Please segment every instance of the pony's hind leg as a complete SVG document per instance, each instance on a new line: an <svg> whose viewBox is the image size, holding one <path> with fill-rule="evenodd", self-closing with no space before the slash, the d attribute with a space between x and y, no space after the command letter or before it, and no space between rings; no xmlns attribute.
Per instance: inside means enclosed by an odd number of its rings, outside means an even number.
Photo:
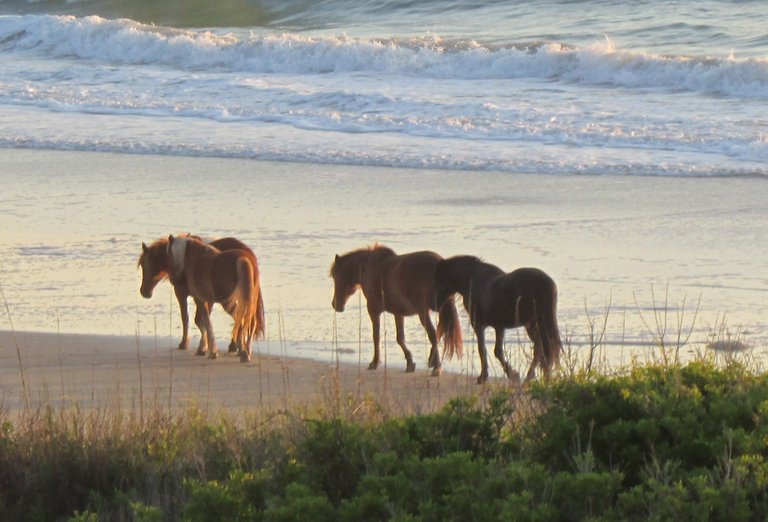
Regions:
<svg viewBox="0 0 768 522"><path fill-rule="evenodd" d="M520 378L519 373L513 369L506 359L504 352L504 336L505 332L503 328L496 328L495 330L496 336L494 354L501 364L505 375L511 380L519 382Z"/></svg>
<svg viewBox="0 0 768 522"><path fill-rule="evenodd" d="M234 327L230 342L228 349L228 353L238 353L242 350L238 342L237 326ZM227 313L232 317L234 313L234 303L227 304L221 303Z"/></svg>
<svg viewBox="0 0 768 522"><path fill-rule="evenodd" d="M427 333L431 346L428 359L428 366L432 369L431 376L439 376L442 370L440 356L438 346L438 341L436 331L430 317L428 310L418 315L420 320Z"/></svg>
<svg viewBox="0 0 768 522"><path fill-rule="evenodd" d="M412 354L405 344L404 323L404 317L400 315L395 315L396 333L397 344L401 347L406 359L406 373L410 373L415 371L415 364L412 357Z"/></svg>
<svg viewBox="0 0 768 522"><path fill-rule="evenodd" d="M526 330L529 337L534 344L532 361L525 379L526 384L527 383L534 379L537 366L545 367L542 363L542 359L543 355L542 350L542 340L538 329L533 321L526 325Z"/></svg>
<svg viewBox="0 0 768 522"><path fill-rule="evenodd" d="M241 362L249 362L251 359L251 336L245 331L245 327L241 326L239 332L233 331L233 339L237 338L236 346Z"/></svg>

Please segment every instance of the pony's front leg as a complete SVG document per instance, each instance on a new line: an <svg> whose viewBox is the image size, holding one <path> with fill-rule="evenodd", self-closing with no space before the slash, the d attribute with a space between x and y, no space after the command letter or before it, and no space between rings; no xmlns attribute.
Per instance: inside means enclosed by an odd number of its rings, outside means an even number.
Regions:
<svg viewBox="0 0 768 522"><path fill-rule="evenodd" d="M182 327L182 338L177 348L181 350L187 350L189 343L188 332L189 322L188 305L187 300L188 294L177 287L174 287L175 292L178 302L180 311Z"/></svg>
<svg viewBox="0 0 768 522"><path fill-rule="evenodd" d="M505 357L504 350L504 336L505 332L503 328L496 328L495 330L496 338L494 352L495 356L499 360L506 375L512 381L519 382L520 378L519 373L510 366Z"/></svg>
<svg viewBox="0 0 768 522"><path fill-rule="evenodd" d="M368 368L370 370L374 370L378 367L380 359L380 313L373 312L369 310L369 313L372 324L372 333L374 349L374 353L373 358Z"/></svg>
<svg viewBox="0 0 768 522"><path fill-rule="evenodd" d="M196 300L197 307L196 316L196 321L201 330L207 346L208 357L215 360L218 356L218 352L212 325L210 318L211 306L206 302ZM205 350L199 348L197 354L198 355L205 355ZM201 338L201 348L203 341Z"/></svg>
<svg viewBox="0 0 768 522"><path fill-rule="evenodd" d="M218 358L218 351L213 330L212 324L210 320L210 316L206 316L207 321L207 325L206 330L207 330L208 352L208 359L214 359Z"/></svg>
<svg viewBox="0 0 768 522"><path fill-rule="evenodd" d="M432 369L431 376L439 376L441 372L441 364L436 331L432 322L428 311L419 314L420 320L427 333L431 347L428 359L428 365Z"/></svg>
<svg viewBox="0 0 768 522"><path fill-rule="evenodd" d="M396 333L396 339L404 354L406 359L406 373L410 373L415 371L415 364L412 357L412 354L405 344L404 323L404 317L400 315L395 315Z"/></svg>
<svg viewBox="0 0 768 522"><path fill-rule="evenodd" d="M481 372L477 380L478 385L486 382L488 378L488 371L487 352L485 344L485 326L476 327L474 328L477 340L478 348L481 364Z"/></svg>

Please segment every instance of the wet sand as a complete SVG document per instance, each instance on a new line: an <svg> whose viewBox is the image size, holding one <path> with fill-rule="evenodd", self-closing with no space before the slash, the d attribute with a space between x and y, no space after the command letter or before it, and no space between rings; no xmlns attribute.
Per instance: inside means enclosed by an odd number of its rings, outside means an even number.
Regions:
<svg viewBox="0 0 768 522"><path fill-rule="evenodd" d="M559 285L558 318L561 333L576 347L586 351L594 338L600 339L604 357L616 366L647 357L663 335L665 344L691 338L684 351L687 357L716 340L734 340L761 351L768 348L768 270L765 260L768 212L764 178L665 178L632 175L593 176L399 169L185 157L0 149L0 286L8 313L0 313L0 330L118 336L122 340L84 349L84 366L119 366L113 361L99 362L112 344L126 360L112 376L129 402L135 394L127 371L137 368L135 332L142 336L141 351L153 354L154 338L161 338L160 359L143 370L143 391L166 390L170 348L180 337L178 306L167 281L159 284L152 299L142 299L138 292L141 276L136 264L143 243L186 230L210 237L236 236L252 247L259 257L271 350L263 349L262 372L273 354L319 361L318 372L289 371L291 389L306 379L314 390L335 353L351 367L344 381L375 386L381 374L357 370L371 358L370 323L360 293L351 297L345 313L335 314L330 305L333 287L328 271L334 255L380 241L400 253L429 249L442 255L475 254L507 271L531 265L545 270ZM174 371L183 372L186 363L197 368L187 387L206 400L214 395L199 391L226 365L238 366L226 357L213 366L189 354L177 354ZM375 393L390 393L403 367L391 315L382 322L390 372ZM257 368L245 374L249 386L243 404L268 396L284 397L282 361L277 361L275 378L250 381ZM459 310L469 356L445 365L456 374L476 375L479 363L465 312ZM428 340L417 319L406 319L406 336L420 371L425 371ZM530 354L528 338L519 330L506 333L508 355L517 371L526 371ZM62 394L57 342L49 342L53 366L42 378L51 393ZM220 346L231 330L231 319L216 305L212 317ZM78 398L94 396L92 383L106 371L91 371ZM500 365L491 358L491 375L500 375ZM41 360L31 348L26 364ZM37 379L37 366L27 370L29 380ZM3 358L16 352L3 342ZM193 347L199 338L195 326L190 329ZM11 387L5 374L2 389Z"/></svg>

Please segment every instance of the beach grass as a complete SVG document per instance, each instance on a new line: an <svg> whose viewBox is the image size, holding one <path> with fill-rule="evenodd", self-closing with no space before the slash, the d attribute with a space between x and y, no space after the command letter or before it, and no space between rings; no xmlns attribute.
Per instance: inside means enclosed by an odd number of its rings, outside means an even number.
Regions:
<svg viewBox="0 0 768 522"><path fill-rule="evenodd" d="M735 509L739 519L761 519L768 514L768 465L763 444L768 417L768 379L735 360L723 366L700 360L683 365L637 365L629 373L618 375L585 372L516 390L504 385L484 387L489 393L457 396L433 412L417 414L400 411L396 404L382 404L374 396L332 395L312 407L215 413L193 404L169 411L161 401L148 408L58 409L43 404L14 415L0 408L0 519L17 520L301 520L311 508L314 520L445 520L530 518L536 520L644 520L707 513L719 520Z"/></svg>

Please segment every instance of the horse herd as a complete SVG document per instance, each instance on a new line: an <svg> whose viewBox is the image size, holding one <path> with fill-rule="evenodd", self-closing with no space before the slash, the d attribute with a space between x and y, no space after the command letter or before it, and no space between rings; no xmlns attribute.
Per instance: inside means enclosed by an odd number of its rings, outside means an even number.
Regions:
<svg viewBox="0 0 768 522"><path fill-rule="evenodd" d="M432 251L422 251L399 255L389 248L378 244L335 256L330 272L334 282L333 310L343 312L347 301L358 289L362 289L372 324L374 355L368 369L376 369L380 361L380 319L383 312L394 314L397 341L406 358L406 372L415 372L415 361L405 342L404 317L417 315L428 336L431 346L428 362L434 376L440 373L442 364L437 344L443 339L445 358L463 354L461 329L454 299L456 293L461 296L477 341L482 370L476 382L483 383L489 378L485 333L488 327L495 329L495 354L509 379L519 380L519 375L506 361L503 346L505 329L524 326L533 344L533 358L525 381L533 379L538 366L546 379L559 363L562 346L557 323L557 286L545 272L535 268L521 268L509 273L476 257L462 255L444 259ZM228 351L237 353L243 363L251 359L251 342L265 335L264 307L257 258L250 248L233 237L207 242L194 235L172 235L147 245L143 243L138 265L142 268L141 296L150 299L156 285L166 278L170 280L178 300L182 319L182 338L178 349L186 349L189 343L187 298L191 296L196 304L195 323L202 332L197 354L216 358L218 353L210 318L212 305L219 302L235 321ZM437 328L432 324L431 311L439 312Z"/></svg>

